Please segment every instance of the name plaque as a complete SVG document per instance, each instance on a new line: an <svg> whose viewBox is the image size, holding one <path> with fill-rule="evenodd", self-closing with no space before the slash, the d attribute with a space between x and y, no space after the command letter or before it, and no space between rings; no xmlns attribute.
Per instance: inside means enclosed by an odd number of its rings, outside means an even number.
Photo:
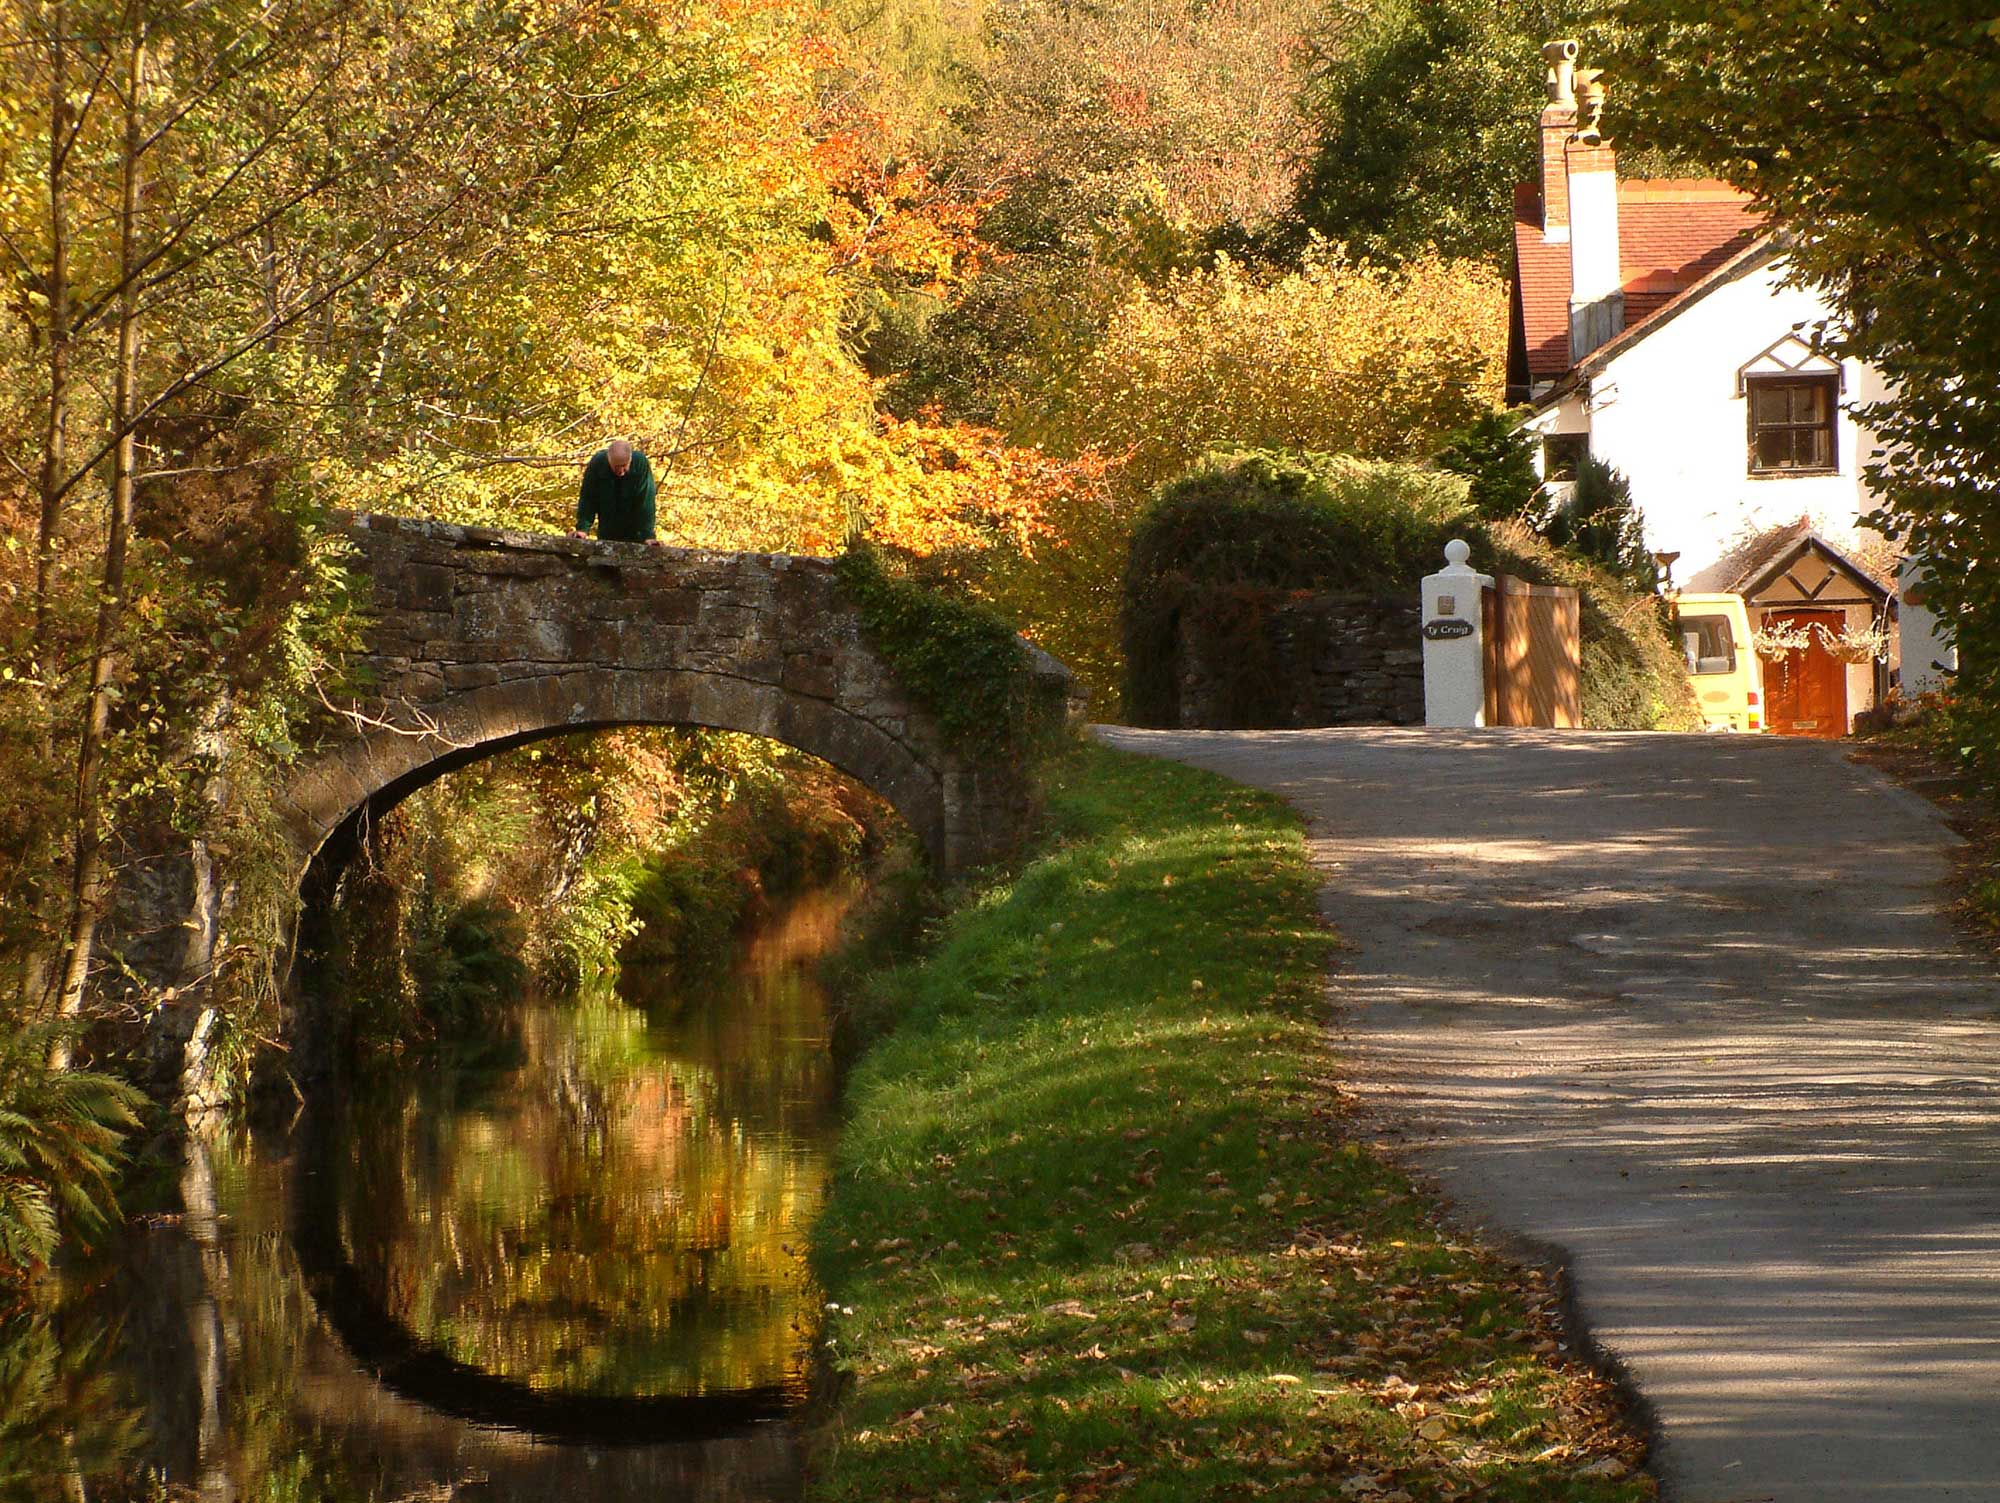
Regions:
<svg viewBox="0 0 2000 1503"><path fill-rule="evenodd" d="M1436 641L1465 638L1473 634L1474 627L1470 620L1447 618L1430 621L1423 626L1423 634L1426 639Z"/></svg>

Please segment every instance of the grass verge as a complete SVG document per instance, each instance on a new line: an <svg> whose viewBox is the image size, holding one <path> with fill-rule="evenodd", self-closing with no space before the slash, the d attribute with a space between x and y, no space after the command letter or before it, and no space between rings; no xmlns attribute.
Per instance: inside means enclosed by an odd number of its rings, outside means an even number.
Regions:
<svg viewBox="0 0 2000 1503"><path fill-rule="evenodd" d="M853 1069L835 1183L815 1240L837 1361L847 1377L811 1469L815 1500L1398 1499L1636 1500L1653 1492L1609 1386L1558 1348L1555 1291L1537 1276L1457 1240L1413 1186L1348 1131L1322 1023L1324 968L1335 940L1318 925L1313 874L1296 819L1278 801L1189 769L1089 747L1063 762L1050 795L1052 835L1040 857L962 904L927 957L877 976L864 1001L888 1029Z"/></svg>

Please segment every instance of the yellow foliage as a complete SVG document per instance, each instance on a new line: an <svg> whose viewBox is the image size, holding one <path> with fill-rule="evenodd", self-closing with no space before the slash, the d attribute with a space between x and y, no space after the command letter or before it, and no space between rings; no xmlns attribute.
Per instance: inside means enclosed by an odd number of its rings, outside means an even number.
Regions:
<svg viewBox="0 0 2000 1503"><path fill-rule="evenodd" d="M1221 257L1214 268L1176 275L1157 291L1139 286L1113 317L1102 342L1057 378L1040 411L1018 413L1016 427L1064 453L1091 450L1125 454L1128 483L1144 491L1181 472L1212 448L1234 445L1285 447L1379 458L1423 458L1502 395L1506 296L1500 277L1482 265L1424 257L1396 269L1347 262L1322 247L1298 271L1272 279Z"/></svg>
<svg viewBox="0 0 2000 1503"><path fill-rule="evenodd" d="M1043 532L1031 551L1003 547L992 550L975 585L976 592L1018 625L1025 635L1069 666L1089 694L1092 719L1119 719L1125 677L1119 627L1122 576L1140 499L1117 484L1115 468L1099 467L1093 479L1068 486L1046 498L1039 511Z"/></svg>

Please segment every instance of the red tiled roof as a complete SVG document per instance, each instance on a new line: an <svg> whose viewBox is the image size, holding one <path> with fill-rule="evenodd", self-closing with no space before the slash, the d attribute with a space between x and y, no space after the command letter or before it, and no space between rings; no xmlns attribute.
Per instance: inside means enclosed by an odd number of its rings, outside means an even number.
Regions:
<svg viewBox="0 0 2000 1503"><path fill-rule="evenodd" d="M1726 183L1708 180L1636 180L1618 184L1621 278L1625 294L1625 320L1627 328L1654 314L1752 242L1763 228L1763 221L1750 211L1746 197ZM1571 369L1568 329L1570 266L1568 243L1546 241L1541 226L1540 189L1526 183L1515 189L1516 275L1526 367L1532 381L1558 380Z"/></svg>

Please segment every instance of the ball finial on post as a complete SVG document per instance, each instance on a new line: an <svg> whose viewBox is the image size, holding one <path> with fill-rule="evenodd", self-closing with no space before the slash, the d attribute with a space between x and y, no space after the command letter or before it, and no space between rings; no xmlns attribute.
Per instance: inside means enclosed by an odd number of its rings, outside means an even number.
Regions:
<svg viewBox="0 0 2000 1503"><path fill-rule="evenodd" d="M1445 545L1444 553L1448 564L1459 567L1467 565L1471 552L1470 545L1464 540L1454 538Z"/></svg>

